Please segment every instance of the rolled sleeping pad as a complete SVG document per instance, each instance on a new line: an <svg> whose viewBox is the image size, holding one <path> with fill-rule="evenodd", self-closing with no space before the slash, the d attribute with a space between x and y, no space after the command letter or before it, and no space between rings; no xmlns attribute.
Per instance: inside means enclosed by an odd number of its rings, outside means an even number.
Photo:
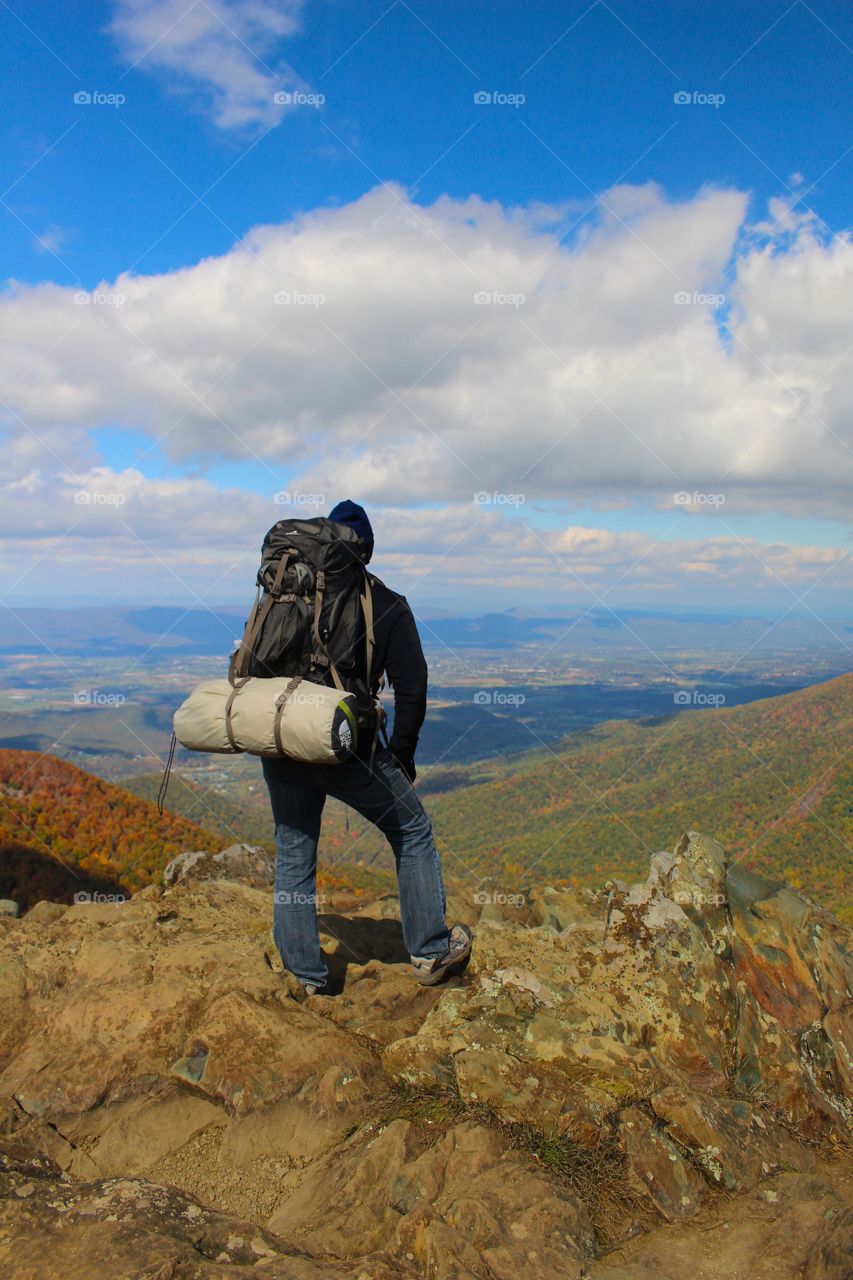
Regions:
<svg viewBox="0 0 853 1280"><path fill-rule="evenodd" d="M217 753L245 752L265 756L284 756L310 763L339 763L351 757L358 745L358 711L356 695L298 677L257 678L252 676L233 685L225 678L201 682L174 714L173 727L178 742L189 750Z"/></svg>

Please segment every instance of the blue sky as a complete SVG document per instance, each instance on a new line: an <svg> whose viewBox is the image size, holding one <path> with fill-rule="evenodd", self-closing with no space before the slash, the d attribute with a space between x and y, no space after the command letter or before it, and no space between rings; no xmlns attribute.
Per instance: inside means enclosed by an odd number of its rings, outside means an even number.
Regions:
<svg viewBox="0 0 853 1280"><path fill-rule="evenodd" d="M312 91L326 95L322 108L297 111L271 130L218 130L203 109L203 92L182 93L170 75L148 72L146 58L131 70L109 31L112 5L89 1L52 6L19 0L0 11L8 105L12 105L1 141L3 172L14 180L52 146L5 198L37 236L53 225L62 231L61 263L36 247L31 231L8 216L2 241L2 274L24 280L78 281L87 288L124 270L166 271L224 251L249 228L328 203L350 202L383 179L403 182L425 204L445 193L513 203L581 201L622 179L659 181L673 198L687 198L706 182L734 184L761 199L816 183L807 200L835 230L849 226L853 156L849 123L853 91L853 9L845 3L588 3L352 3L321 0L302 11L302 30L262 59L274 70L284 58ZM83 112L72 100L80 88L127 96L121 108ZM524 105L484 112L472 99L479 90L526 95ZM724 105L685 109L672 100L678 91L725 95ZM171 230L167 228L215 183L209 195Z"/></svg>
<svg viewBox="0 0 853 1280"><path fill-rule="evenodd" d="M321 0L113 0L52 6L15 0L0 7L8 112L1 132L4 306L16 350L5 371L0 423L19 450L5 481L23 520L37 507L35 527L1 529L0 582L12 601L30 598L29 566L59 537L80 597L112 592L110 563L156 547L181 567L167 584L151 575L146 592L193 596L211 576L202 515L207 504L232 512L241 492L257 500L245 520L265 522L274 490L323 491L341 456L396 547L388 564L436 598L471 598L472 586L441 537L466 544L471 491L525 489L522 504L491 503L474 542L500 562L504 537L524 524L530 555L586 557L581 575L627 600L780 598L811 589L828 605L849 569L829 556L849 551L849 370L839 336L849 295L853 9L842 3L382 3ZM473 282L527 289L524 306L448 321L459 283L430 284L462 264ZM288 311L283 347L267 345L284 317L251 277L259 262L280 282L322 286L323 308ZM94 511L43 514L50 485L124 495ZM436 583L422 557L433 527L450 579ZM653 320L661 289L670 304L682 285L694 304ZM74 295L98 289L122 294L121 307L93 299L84 317ZM180 499L193 513L176 549L170 506ZM642 582L630 570L664 546L669 558ZM223 520L223 535L242 547L253 525ZM208 335L210 288L228 313ZM517 359L517 373L489 404L491 383ZM533 443L527 467L510 461L529 430ZM241 599L239 572L228 571L221 588ZM406 298L405 279L418 279L423 300ZM584 313L602 309L583 344ZM720 387L731 377L731 423ZM672 493L700 492L688 509ZM396 335L412 333L390 361ZM473 594L494 604L487 583Z"/></svg>

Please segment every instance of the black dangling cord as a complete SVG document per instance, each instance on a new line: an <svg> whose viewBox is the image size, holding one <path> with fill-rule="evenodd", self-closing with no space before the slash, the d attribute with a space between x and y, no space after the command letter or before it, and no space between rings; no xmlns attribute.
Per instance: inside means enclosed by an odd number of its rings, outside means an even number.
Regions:
<svg viewBox="0 0 853 1280"><path fill-rule="evenodd" d="M173 731L171 738L170 746L166 764L158 793L157 800L158 811L161 817L164 811L164 805L176 747L176 735Z"/></svg>

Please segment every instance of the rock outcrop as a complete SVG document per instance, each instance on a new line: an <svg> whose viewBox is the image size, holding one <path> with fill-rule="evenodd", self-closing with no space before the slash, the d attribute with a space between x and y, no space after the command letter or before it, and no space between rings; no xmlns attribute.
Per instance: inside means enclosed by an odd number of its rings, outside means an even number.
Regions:
<svg viewBox="0 0 853 1280"><path fill-rule="evenodd" d="M201 850L184 852L169 862L163 870L163 881L166 886L179 884L190 885L206 880L230 879L258 888L272 887L274 877L274 856L262 848L239 842L217 853Z"/></svg>
<svg viewBox="0 0 853 1280"><path fill-rule="evenodd" d="M262 1273L296 1280L530 1276L619 1280L845 1276L853 1235L844 1149L851 1096L851 968L843 926L794 892L730 865L714 840L692 833L653 859L647 882L593 893L455 891L459 914L480 922L468 974L437 990L412 985L392 899L363 906L333 898L320 924L340 995L293 1000L271 938L267 870L247 846L177 862L165 887L151 885L123 903L87 902L0 919L0 1264L13 1280L190 1280Z"/></svg>

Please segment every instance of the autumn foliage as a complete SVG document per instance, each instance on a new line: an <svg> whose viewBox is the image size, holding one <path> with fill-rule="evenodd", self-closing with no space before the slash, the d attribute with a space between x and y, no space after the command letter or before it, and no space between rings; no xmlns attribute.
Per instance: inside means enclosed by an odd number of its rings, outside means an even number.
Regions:
<svg viewBox="0 0 853 1280"><path fill-rule="evenodd" d="M68 900L81 884L120 885L131 891L157 879L167 861L187 849L219 850L224 840L196 823L166 811L161 818L155 805L57 758L28 751L0 750L0 892L25 906L41 897Z"/></svg>

